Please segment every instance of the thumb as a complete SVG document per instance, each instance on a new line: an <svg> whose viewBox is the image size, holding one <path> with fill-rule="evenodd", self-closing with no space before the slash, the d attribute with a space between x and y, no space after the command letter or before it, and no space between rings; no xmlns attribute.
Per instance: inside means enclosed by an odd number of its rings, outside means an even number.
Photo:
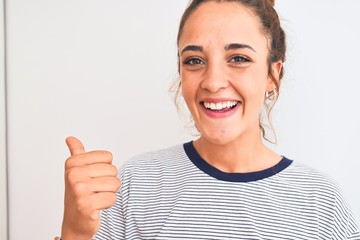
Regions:
<svg viewBox="0 0 360 240"><path fill-rule="evenodd" d="M66 143L69 149L72 156L80 154L85 153L85 150L83 145L82 142L78 139L74 137L71 136L66 138Z"/></svg>

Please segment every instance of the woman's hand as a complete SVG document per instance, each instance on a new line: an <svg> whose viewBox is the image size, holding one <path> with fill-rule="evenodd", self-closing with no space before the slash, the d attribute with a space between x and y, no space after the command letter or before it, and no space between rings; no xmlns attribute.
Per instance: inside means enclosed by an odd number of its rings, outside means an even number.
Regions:
<svg viewBox="0 0 360 240"><path fill-rule="evenodd" d="M100 210L111 207L116 202L116 193L120 186L120 181L117 177L117 169L112 163L112 153L105 151L98 151L86 152L82 143L74 137L67 137L66 142L70 151L71 155L66 161L65 166L65 198L64 215L62 227L62 239L67 240L90 240L96 233L100 226Z"/></svg>

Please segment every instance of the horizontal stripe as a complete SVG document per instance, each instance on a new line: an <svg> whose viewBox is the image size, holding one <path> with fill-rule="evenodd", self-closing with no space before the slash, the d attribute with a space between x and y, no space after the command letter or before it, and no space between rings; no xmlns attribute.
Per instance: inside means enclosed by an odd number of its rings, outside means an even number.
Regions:
<svg viewBox="0 0 360 240"><path fill-rule="evenodd" d="M228 174L212 168L197 153L191 142L181 145L140 155L130 160L122 166L119 175L122 185L117 195L117 202L112 208L102 211L100 228L94 239L219 239L354 239L360 240L359 229L337 186L328 178L322 174L296 161L292 161L284 157L280 163L272 168L255 173L237 174Z"/></svg>

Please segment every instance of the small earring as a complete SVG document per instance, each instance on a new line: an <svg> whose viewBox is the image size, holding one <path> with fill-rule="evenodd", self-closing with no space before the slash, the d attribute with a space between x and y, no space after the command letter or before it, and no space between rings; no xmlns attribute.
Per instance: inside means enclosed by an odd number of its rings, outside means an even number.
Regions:
<svg viewBox="0 0 360 240"><path fill-rule="evenodd" d="M278 94L277 91L277 90L275 87L274 90L269 92L265 92L265 99L272 100L276 99Z"/></svg>
<svg viewBox="0 0 360 240"><path fill-rule="evenodd" d="M275 88L274 87L273 94L273 99L277 99L278 95L277 89Z"/></svg>

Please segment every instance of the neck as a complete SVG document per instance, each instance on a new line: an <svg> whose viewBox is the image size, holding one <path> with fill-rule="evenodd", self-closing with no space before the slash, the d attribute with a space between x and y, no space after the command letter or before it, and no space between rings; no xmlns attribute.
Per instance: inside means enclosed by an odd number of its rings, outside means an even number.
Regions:
<svg viewBox="0 0 360 240"><path fill-rule="evenodd" d="M210 142L202 136L198 140L194 141L194 146L203 159L216 168L224 172L233 173L243 173L260 171L271 167L278 163L281 159L281 156L280 156L265 146L261 140L261 136L256 134L252 137L240 138L228 143L222 144Z"/></svg>

